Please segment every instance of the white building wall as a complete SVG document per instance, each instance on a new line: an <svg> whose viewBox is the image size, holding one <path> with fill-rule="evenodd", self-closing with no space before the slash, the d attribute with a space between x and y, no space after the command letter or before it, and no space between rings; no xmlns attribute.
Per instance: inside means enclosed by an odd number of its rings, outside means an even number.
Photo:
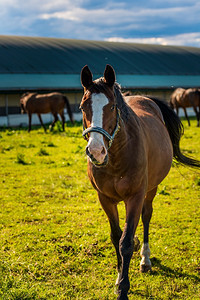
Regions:
<svg viewBox="0 0 200 300"><path fill-rule="evenodd" d="M19 114L12 114L14 115L2 116L0 118L0 127L28 127L28 115L26 114L21 115ZM45 124L53 122L53 116L50 114L42 114L42 119L44 123ZM33 113L32 118L32 125L40 125L40 122L37 115ZM82 114L80 113L73 113L74 120L77 121L81 121L82 119ZM68 114L65 114L65 118L67 122L69 119L69 118Z"/></svg>

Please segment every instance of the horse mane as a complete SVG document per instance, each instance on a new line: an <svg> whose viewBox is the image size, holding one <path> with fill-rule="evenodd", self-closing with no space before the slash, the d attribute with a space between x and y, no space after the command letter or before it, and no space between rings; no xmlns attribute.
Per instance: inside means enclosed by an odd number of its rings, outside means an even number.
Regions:
<svg viewBox="0 0 200 300"><path fill-rule="evenodd" d="M121 91L121 87L116 81L114 85L114 90L116 98L116 102L117 106L120 110L121 116L124 121L127 121L129 117L130 113L130 109L125 101Z"/></svg>

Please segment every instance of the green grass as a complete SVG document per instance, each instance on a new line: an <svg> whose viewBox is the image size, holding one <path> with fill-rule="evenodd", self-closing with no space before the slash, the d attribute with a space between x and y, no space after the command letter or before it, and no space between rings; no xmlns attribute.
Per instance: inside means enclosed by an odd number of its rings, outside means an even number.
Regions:
<svg viewBox="0 0 200 300"><path fill-rule="evenodd" d="M86 144L81 135L82 129L80 123L73 127L68 126L65 133L60 132L58 127L54 132L43 133L43 129L36 128L30 133L21 129L1 129L0 134L0 288L0 299L6 300L45 299L60 299L108 300L116 299L114 283L117 276L115 252L110 240L110 230L106 215L102 210L96 195L87 178L85 148ZM150 228L150 236L151 258L153 266L152 273L144 274L139 273L140 254L135 253L130 266L130 279L131 285L129 299L199 299L200 289L200 175L196 170L180 166L173 166L168 176L159 187L158 194L154 201L154 211ZM192 120L190 129L184 120L185 136L182 140L181 146L185 153L200 159L200 128L196 128L196 121ZM124 207L122 202L119 206L121 226L124 224ZM140 221L137 231L138 238L142 241L142 225Z"/></svg>

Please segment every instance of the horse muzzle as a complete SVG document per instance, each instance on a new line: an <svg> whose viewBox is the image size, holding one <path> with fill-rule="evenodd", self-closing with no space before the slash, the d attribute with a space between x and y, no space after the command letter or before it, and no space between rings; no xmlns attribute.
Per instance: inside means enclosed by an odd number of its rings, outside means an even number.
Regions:
<svg viewBox="0 0 200 300"><path fill-rule="evenodd" d="M89 148L87 145L86 149L86 153L92 163L97 167L99 167L106 166L108 162L108 156L107 152L106 155L104 155L101 153L102 155L100 156L98 155L98 160L96 157L95 159L95 154L96 154L97 157L97 151L96 153L91 153L89 150ZM101 159L99 159L100 158L101 156Z"/></svg>

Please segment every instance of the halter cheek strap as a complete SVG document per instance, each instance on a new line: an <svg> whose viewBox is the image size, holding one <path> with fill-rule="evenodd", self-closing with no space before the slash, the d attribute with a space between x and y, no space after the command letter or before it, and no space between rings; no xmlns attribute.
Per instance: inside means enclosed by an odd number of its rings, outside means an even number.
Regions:
<svg viewBox="0 0 200 300"><path fill-rule="evenodd" d="M118 131L120 130L120 126L119 121L121 120L120 111L120 110L117 106L117 123L112 135L110 135L107 131L100 127L95 126L93 127L89 127L86 129L85 129L83 124L83 132L82 134L85 139L88 140L88 133L92 132L96 132L101 134L108 139L109 143L108 144L108 149L110 148Z"/></svg>

